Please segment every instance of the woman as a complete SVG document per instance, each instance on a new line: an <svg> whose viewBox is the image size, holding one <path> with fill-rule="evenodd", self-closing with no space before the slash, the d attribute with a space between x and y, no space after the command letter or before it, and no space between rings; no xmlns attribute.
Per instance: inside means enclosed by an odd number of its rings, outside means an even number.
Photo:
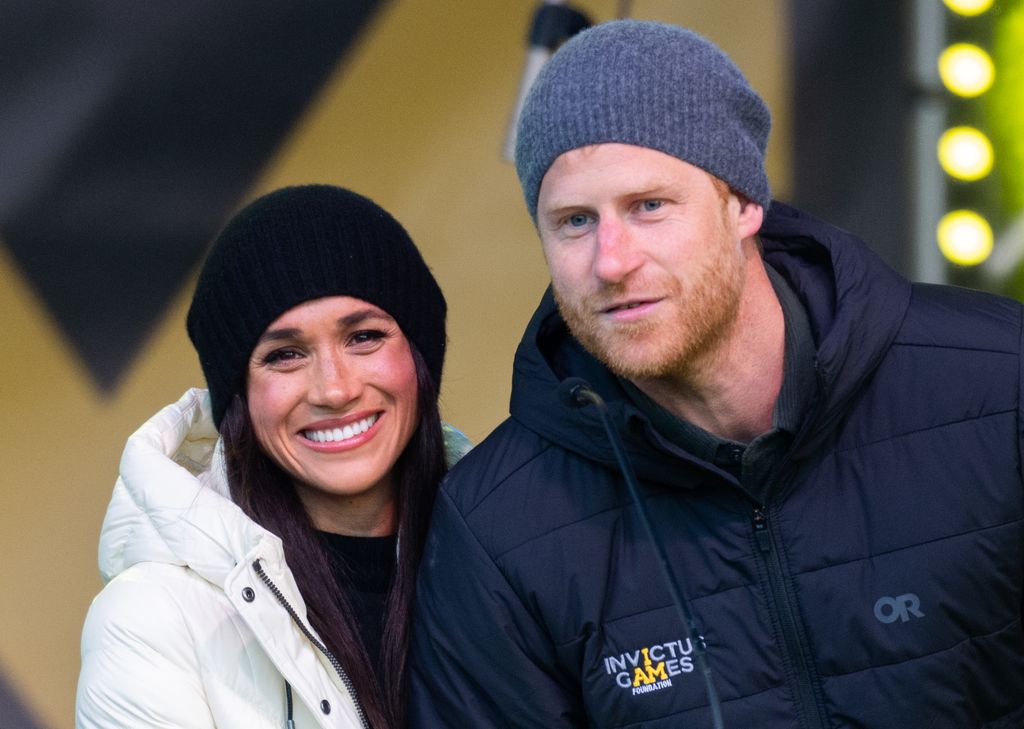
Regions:
<svg viewBox="0 0 1024 729"><path fill-rule="evenodd" d="M445 436L436 405L445 347L445 300L405 229L372 201L340 188L319 185L287 188L260 198L238 214L215 240L197 283L187 322L210 391L191 390L129 438L101 535L100 566L106 585L89 610L83 633L76 720L79 727L402 727L408 629L416 570L437 485L446 470ZM449 455L465 449L464 439L449 429Z"/></svg>

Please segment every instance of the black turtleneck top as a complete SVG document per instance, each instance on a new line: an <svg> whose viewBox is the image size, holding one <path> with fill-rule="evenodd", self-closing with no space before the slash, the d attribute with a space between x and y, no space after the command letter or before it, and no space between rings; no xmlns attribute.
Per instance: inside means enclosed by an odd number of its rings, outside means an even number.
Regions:
<svg viewBox="0 0 1024 729"><path fill-rule="evenodd" d="M325 532L318 532L327 550L338 587L343 590L352 606L360 637L373 665L375 675L380 676L380 658L386 599L389 585L394 572L396 560L396 535L378 537L357 537Z"/></svg>

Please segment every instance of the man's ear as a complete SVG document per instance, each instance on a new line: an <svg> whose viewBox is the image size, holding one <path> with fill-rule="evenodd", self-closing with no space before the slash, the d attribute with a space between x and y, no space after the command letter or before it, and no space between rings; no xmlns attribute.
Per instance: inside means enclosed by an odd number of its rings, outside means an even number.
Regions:
<svg viewBox="0 0 1024 729"><path fill-rule="evenodd" d="M737 231L742 239L756 235L762 226L764 218L764 208L760 205L740 195L736 195L740 205L740 209L737 221Z"/></svg>

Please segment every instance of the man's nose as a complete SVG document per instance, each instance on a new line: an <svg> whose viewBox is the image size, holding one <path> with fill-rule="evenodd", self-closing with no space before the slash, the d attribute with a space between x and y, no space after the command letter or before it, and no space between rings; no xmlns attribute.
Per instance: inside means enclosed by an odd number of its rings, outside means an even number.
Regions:
<svg viewBox="0 0 1024 729"><path fill-rule="evenodd" d="M621 282L640 266L641 257L629 228L623 221L613 217L603 217L598 224L593 266L595 276L603 282L614 284Z"/></svg>

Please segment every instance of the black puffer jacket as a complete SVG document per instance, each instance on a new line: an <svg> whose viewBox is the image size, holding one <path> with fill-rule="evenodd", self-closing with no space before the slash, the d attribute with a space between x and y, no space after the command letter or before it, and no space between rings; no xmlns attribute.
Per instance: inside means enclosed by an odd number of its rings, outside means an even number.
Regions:
<svg viewBox="0 0 1024 729"><path fill-rule="evenodd" d="M569 375L584 377L605 397L645 490L656 529L697 616L729 729L855 727L875 729L1008 728L1024 727L1024 520L1021 400L1022 307L993 295L905 282L851 235L776 203L762 231L766 259L788 279L807 307L817 347L818 392L808 420L769 483L766 504L754 503L727 472L680 451L662 438L625 398L607 372L572 340L548 297L541 305L517 354L510 418L453 470L440 496L421 576L413 653L413 727L711 727L706 695L677 614L593 408L568 408L558 384Z"/></svg>

